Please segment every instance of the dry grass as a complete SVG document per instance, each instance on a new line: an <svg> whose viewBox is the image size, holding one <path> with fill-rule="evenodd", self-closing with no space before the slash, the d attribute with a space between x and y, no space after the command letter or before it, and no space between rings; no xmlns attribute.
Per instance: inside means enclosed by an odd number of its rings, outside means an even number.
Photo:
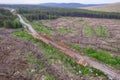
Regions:
<svg viewBox="0 0 120 80"><path fill-rule="evenodd" d="M120 12L120 2L116 3L115 3L103 6L99 6L95 7L97 6L93 7L89 7L83 9L85 9L97 11L101 11L110 12Z"/></svg>

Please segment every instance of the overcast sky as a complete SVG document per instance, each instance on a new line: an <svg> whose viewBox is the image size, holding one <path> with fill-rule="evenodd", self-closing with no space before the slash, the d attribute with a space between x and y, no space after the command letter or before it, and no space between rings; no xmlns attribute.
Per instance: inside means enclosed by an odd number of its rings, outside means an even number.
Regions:
<svg viewBox="0 0 120 80"><path fill-rule="evenodd" d="M0 0L0 4L33 4L46 3L50 2L63 3L72 3L70 2L78 3L91 4L96 4L105 3L109 3L120 2L120 0Z"/></svg>

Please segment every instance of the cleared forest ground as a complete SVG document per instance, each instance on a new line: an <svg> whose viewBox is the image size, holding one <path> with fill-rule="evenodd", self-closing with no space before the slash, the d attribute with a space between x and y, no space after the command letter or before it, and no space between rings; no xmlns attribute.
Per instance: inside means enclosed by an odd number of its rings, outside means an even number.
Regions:
<svg viewBox="0 0 120 80"><path fill-rule="evenodd" d="M106 79L101 72L89 67L85 68L81 66L76 65L73 61L72 63L71 60L63 55L59 52L52 48L38 41L31 36L27 34L28 33L22 31L14 32L14 30L9 30L12 32L10 36L10 34L0 34L0 45L3 45L1 46L0 47L0 79L3 80L72 80L88 79L91 80L102 79ZM2 29L1 32L7 33L10 31L8 30ZM92 69L92 73L91 71Z"/></svg>
<svg viewBox="0 0 120 80"><path fill-rule="evenodd" d="M50 20L37 21L34 23L38 23L43 25L47 28L51 30L51 36L53 33L53 36L57 39L67 43L72 43L81 45L81 47L86 47L91 46L95 48L96 49L102 49L110 52L115 56L120 56L119 54L120 48L120 21L118 20L103 19L89 18L73 18L67 17L69 18L61 18L54 20L48 21Z"/></svg>
<svg viewBox="0 0 120 80"><path fill-rule="evenodd" d="M120 22L119 20L107 19L88 18L74 18L69 17L65 18L61 18L54 20L47 20L35 21L33 22L34 26L34 27L38 32L40 31L44 31L42 32L53 36L56 40L61 41L71 46L71 47L76 49L96 59L101 62L105 63L118 69L118 72L120 72L119 70L120 60L119 62L120 56Z"/></svg>
<svg viewBox="0 0 120 80"><path fill-rule="evenodd" d="M43 56L45 54L41 51L39 52L38 48L33 44L28 41L24 40L21 40L13 37L6 33L8 33L13 31L15 30L11 30L1 29L3 30L0 30L7 34L1 34L0 35L0 45L3 45L1 46L0 47L0 80L52 80L61 79L66 80L70 79L69 75L65 73L62 75L61 76L58 70L64 69L65 68L61 66L63 65L58 63L59 64L50 65ZM56 66L59 65L58 67Z"/></svg>
<svg viewBox="0 0 120 80"><path fill-rule="evenodd" d="M93 20L95 23L90 22L91 20L90 18L72 18L66 17L68 18L60 18L55 20L41 21L36 21L31 23L40 35L30 35L28 30L28 32L27 33L27 28L20 30L4 30L6 29L0 30L0 44L1 56L0 75L0 79L5 80L58 80L106 80L108 79L106 75L103 73L107 72L111 73L109 78L113 77L119 80L119 69L120 64L119 49L119 42L120 37L119 35L119 31L114 31L112 27L112 33L110 30L108 26L107 28L105 23L103 26L102 22L99 21L99 25L95 22L97 19ZM68 44L70 46L75 49L81 52L84 58L89 62L91 66L95 65L94 68L89 66L85 67L82 66L78 64L72 59L68 57L63 54L58 50L50 45L45 43L40 39L41 35L44 39L45 38L51 42L64 47L61 48L68 48L64 43ZM110 39L114 39L115 44L111 44L112 43L107 40ZM85 57L83 53L87 54L90 57ZM64 51L66 51L71 52L71 48L68 49ZM106 21L108 24L115 21ZM116 29L114 30L118 30L119 24L118 24ZM102 64L106 62L107 66ZM101 65L103 69L99 69ZM97 61L93 58L95 58L100 61ZM109 66L111 70L106 69L108 68ZM118 23L112 23L116 25ZM100 48L99 44L100 46L101 44L102 48ZM32 25L28 26L25 27L30 27ZM115 43L116 44L118 44L116 47ZM92 59L88 58L93 57ZM77 42L73 41L77 40ZM79 41L83 41L82 43ZM53 36L54 38L50 37ZM105 50L104 47L102 46L105 46ZM113 69L116 68L116 70ZM106 48L107 45L107 50Z"/></svg>

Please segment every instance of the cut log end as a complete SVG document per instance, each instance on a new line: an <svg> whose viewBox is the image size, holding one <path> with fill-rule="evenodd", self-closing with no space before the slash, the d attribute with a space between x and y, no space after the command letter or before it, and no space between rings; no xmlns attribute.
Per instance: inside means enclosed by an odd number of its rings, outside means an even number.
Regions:
<svg viewBox="0 0 120 80"><path fill-rule="evenodd" d="M85 67L89 65L88 64L85 60L81 60L77 61L77 64L79 64Z"/></svg>

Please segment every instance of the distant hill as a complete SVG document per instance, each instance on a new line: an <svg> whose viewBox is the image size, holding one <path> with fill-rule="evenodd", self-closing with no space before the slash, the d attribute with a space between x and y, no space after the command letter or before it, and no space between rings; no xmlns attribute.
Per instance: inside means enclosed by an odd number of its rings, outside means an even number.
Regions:
<svg viewBox="0 0 120 80"><path fill-rule="evenodd" d="M74 3L44 3L42 4L11 4L13 5L9 4L0 4L0 7L7 7L16 8L14 7L18 8L31 6L32 7L50 7L63 8L78 8L89 7L98 6L102 6L106 4L88 4Z"/></svg>
<svg viewBox="0 0 120 80"><path fill-rule="evenodd" d="M85 9L92 10L99 11L112 12L120 12L120 2L116 3L100 6L89 7L83 8Z"/></svg>
<svg viewBox="0 0 120 80"><path fill-rule="evenodd" d="M39 5L43 6L52 7L56 7L69 8L76 8L87 7L98 6L105 5L103 4L86 4L74 3L44 3Z"/></svg>

